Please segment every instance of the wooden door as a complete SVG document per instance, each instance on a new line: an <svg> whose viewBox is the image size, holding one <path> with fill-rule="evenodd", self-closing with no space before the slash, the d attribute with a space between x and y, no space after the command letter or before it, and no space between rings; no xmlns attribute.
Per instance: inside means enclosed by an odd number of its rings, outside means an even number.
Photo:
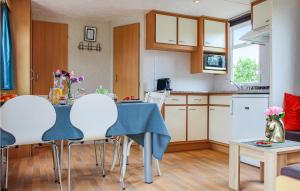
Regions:
<svg viewBox="0 0 300 191"><path fill-rule="evenodd" d="M135 98L139 98L139 62L140 56L139 58L140 50L140 23L135 23L137 24L133 24L122 26L114 27L114 46L113 50L114 68L114 81L113 85L114 89L114 93L118 96L118 99L123 99L128 96L134 96Z"/></svg>
<svg viewBox="0 0 300 191"><path fill-rule="evenodd" d="M32 93L36 95L48 95L51 86L53 88L53 73L56 69L60 69L67 70L68 68L68 25L66 24L45 22L41 21L33 21L32 24Z"/></svg>
<svg viewBox="0 0 300 191"><path fill-rule="evenodd" d="M171 142L184 141L186 141L186 106L165 106L165 119L166 125L171 136Z"/></svg>

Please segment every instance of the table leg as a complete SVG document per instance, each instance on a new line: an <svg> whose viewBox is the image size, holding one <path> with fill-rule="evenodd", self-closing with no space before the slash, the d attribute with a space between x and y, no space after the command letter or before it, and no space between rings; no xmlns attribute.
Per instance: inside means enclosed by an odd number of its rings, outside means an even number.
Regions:
<svg viewBox="0 0 300 191"><path fill-rule="evenodd" d="M264 155L265 159L264 172L264 191L275 191L275 182L277 175L277 153L267 152L265 152Z"/></svg>
<svg viewBox="0 0 300 191"><path fill-rule="evenodd" d="M260 162L260 181L263 182L264 182L264 162Z"/></svg>
<svg viewBox="0 0 300 191"><path fill-rule="evenodd" d="M144 167L145 183L151 184L153 182L152 171L152 139L151 134L150 132L146 132L144 136Z"/></svg>
<svg viewBox="0 0 300 191"><path fill-rule="evenodd" d="M240 182L240 149L239 145L231 143L229 147L229 187L234 190L239 190Z"/></svg>

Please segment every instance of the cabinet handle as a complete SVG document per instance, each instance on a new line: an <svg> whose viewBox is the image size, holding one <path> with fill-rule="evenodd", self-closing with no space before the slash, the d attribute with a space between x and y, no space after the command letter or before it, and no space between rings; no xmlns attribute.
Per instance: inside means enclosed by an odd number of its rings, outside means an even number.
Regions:
<svg viewBox="0 0 300 191"><path fill-rule="evenodd" d="M179 101L179 99L174 98L171 100L175 101Z"/></svg>
<svg viewBox="0 0 300 191"><path fill-rule="evenodd" d="M250 108L251 107L247 106L246 105L245 110L249 110Z"/></svg>
<svg viewBox="0 0 300 191"><path fill-rule="evenodd" d="M175 40L167 40L170 42L175 42Z"/></svg>
<svg viewBox="0 0 300 191"><path fill-rule="evenodd" d="M264 22L268 23L270 22L270 21L269 19Z"/></svg>
<svg viewBox="0 0 300 191"><path fill-rule="evenodd" d="M231 109L230 107L231 111L232 112L230 112L232 116L233 114L233 110L234 102L232 98L231 103Z"/></svg>
<svg viewBox="0 0 300 191"><path fill-rule="evenodd" d="M184 110L185 111L187 109L177 109L183 111Z"/></svg>
<svg viewBox="0 0 300 191"><path fill-rule="evenodd" d="M216 109L209 109L210 111L214 111Z"/></svg>
<svg viewBox="0 0 300 191"><path fill-rule="evenodd" d="M206 41L205 44L213 44L211 43Z"/></svg>
<svg viewBox="0 0 300 191"><path fill-rule="evenodd" d="M197 110L195 109L188 109L191 111Z"/></svg>
<svg viewBox="0 0 300 191"><path fill-rule="evenodd" d="M180 40L179 42L185 43L185 41Z"/></svg>
<svg viewBox="0 0 300 191"><path fill-rule="evenodd" d="M196 98L193 100L197 101L201 101L201 99L200 98Z"/></svg>

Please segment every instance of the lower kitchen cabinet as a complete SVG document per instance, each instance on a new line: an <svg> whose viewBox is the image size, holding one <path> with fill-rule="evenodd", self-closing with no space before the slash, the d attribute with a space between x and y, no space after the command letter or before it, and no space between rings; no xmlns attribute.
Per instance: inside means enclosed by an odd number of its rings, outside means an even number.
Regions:
<svg viewBox="0 0 300 191"><path fill-rule="evenodd" d="M171 142L184 141L186 141L186 106L165 106L164 111L165 109L165 119L166 125L170 134L171 138Z"/></svg>
<svg viewBox="0 0 300 191"><path fill-rule="evenodd" d="M223 143L228 144L229 140L231 140L232 128L232 122L231 107L229 106L209 106L209 140Z"/></svg>
<svg viewBox="0 0 300 191"><path fill-rule="evenodd" d="M207 106L188 106L188 141L205 140L207 139Z"/></svg>

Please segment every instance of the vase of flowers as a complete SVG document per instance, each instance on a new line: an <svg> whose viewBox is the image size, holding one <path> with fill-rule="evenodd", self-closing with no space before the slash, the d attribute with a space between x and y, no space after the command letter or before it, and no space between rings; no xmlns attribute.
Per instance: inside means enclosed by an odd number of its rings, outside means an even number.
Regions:
<svg viewBox="0 0 300 191"><path fill-rule="evenodd" d="M69 104L71 103L73 98L71 90L71 88L73 84L82 82L84 80L84 76L75 76L74 72L73 71L69 72L62 70L58 70L55 72L58 76L59 73L60 75L63 80L66 80L66 84L68 89L67 96L67 103Z"/></svg>
<svg viewBox="0 0 300 191"><path fill-rule="evenodd" d="M285 133L284 124L282 120L285 114L283 111L284 110L280 107L275 106L267 109L267 110L265 113L267 122L266 127L266 132L265 134L266 136L269 140L269 142L281 143L285 142Z"/></svg>

